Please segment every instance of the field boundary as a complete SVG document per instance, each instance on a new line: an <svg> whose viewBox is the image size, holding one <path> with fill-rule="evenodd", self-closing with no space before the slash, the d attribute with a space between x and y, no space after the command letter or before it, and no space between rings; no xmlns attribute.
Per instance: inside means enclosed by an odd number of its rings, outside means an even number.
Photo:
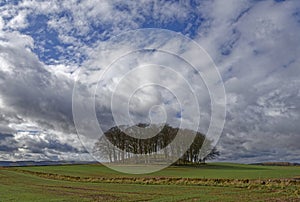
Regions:
<svg viewBox="0 0 300 202"><path fill-rule="evenodd" d="M33 171L17 169L7 169L14 171L33 175L44 178L56 180L72 181L81 182L109 183L115 183L138 184L166 185L190 185L213 186L231 186L243 188L247 187L248 188L260 186L271 187L273 186L278 187L282 187L294 185L300 187L300 177L294 178L272 179L228 179L198 178L192 178L170 177L109 177L85 177L65 175L53 173L50 173Z"/></svg>

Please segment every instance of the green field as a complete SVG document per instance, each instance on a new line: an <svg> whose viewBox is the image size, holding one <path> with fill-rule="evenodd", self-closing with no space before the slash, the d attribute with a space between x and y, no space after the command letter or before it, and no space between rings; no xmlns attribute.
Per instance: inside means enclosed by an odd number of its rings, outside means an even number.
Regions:
<svg viewBox="0 0 300 202"><path fill-rule="evenodd" d="M146 175L129 175L118 173L100 165L77 165L55 166L19 167L4 168L0 168L0 201L300 201L300 182L297 180L300 175L300 167L294 166L260 166L236 164L224 163L212 163L205 166L193 167L170 167L159 172Z"/></svg>

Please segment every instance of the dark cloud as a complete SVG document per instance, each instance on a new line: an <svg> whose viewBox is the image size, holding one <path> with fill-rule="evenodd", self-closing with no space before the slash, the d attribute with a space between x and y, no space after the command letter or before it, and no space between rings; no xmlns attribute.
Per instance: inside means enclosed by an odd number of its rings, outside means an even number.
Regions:
<svg viewBox="0 0 300 202"><path fill-rule="evenodd" d="M74 132L74 127L72 119L72 97L73 81L62 75L56 75L49 72L29 50L24 51L24 47L13 44L18 40L22 40L22 35L16 36L9 41L8 47L0 44L0 53L6 54L2 58L6 63L1 66L8 65L10 69L0 69L1 76L0 81L1 102L6 107L3 109L4 113L10 115L10 119L5 121L18 123L20 119L29 119L36 122L48 128L65 131L66 132Z"/></svg>
<svg viewBox="0 0 300 202"><path fill-rule="evenodd" d="M14 140L14 135L10 134L4 134L0 133L0 153L3 152L11 153L12 152L16 152L18 149L17 141Z"/></svg>

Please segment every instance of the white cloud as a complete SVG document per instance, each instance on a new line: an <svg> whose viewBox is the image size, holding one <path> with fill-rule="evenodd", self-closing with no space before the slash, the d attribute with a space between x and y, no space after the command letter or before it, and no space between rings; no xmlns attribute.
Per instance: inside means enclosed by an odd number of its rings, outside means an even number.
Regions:
<svg viewBox="0 0 300 202"><path fill-rule="evenodd" d="M4 26L4 22L1 16L0 19L0 30L1 32Z"/></svg>
<svg viewBox="0 0 300 202"><path fill-rule="evenodd" d="M26 18L28 14L27 11L22 11L18 13L17 16L14 17L8 22L7 27L13 29L21 29L27 27L28 24L27 23Z"/></svg>

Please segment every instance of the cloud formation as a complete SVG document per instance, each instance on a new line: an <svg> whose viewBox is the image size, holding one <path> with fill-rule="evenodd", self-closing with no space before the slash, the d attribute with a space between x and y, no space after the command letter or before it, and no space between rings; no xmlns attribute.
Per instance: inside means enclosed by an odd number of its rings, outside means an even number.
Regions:
<svg viewBox="0 0 300 202"><path fill-rule="evenodd" d="M298 35L300 27L300 3L296 1L225 1L128 1L54 1L47 2L25 0L13 3L0 3L0 151L2 159L54 159L79 158L78 154L85 153L77 137L72 115L72 94L74 82L80 69L86 69L91 74L95 69L99 70L98 54L105 41L125 31L142 28L159 28L173 30L192 38L208 52L218 67L225 85L227 96L227 117L225 126L218 145L222 154L219 160L245 162L249 163L259 161L300 161L300 134L300 112L299 99L300 95L299 64L300 44ZM143 53L120 61L104 80L99 84L96 98L97 118L107 129L113 124L109 98L124 72L133 67L142 65L150 60L165 64L184 75L197 91L201 109L201 130L206 132L209 124L210 110L210 97L203 81L196 76L176 58L167 56L162 59L153 53ZM168 100L170 122L174 123L181 113L173 96L162 89L144 88L132 99L131 108L134 120L142 120L152 106ZM139 78L153 78L158 81L167 78L164 85L173 85L182 97L186 93L174 79L165 75L158 75L154 73L145 75L137 74L135 80L139 85ZM185 109L190 115L192 121L194 112L187 101ZM82 93L83 97L89 90L83 88ZM126 95L126 85L121 90ZM177 44L170 41L167 45Z"/></svg>

